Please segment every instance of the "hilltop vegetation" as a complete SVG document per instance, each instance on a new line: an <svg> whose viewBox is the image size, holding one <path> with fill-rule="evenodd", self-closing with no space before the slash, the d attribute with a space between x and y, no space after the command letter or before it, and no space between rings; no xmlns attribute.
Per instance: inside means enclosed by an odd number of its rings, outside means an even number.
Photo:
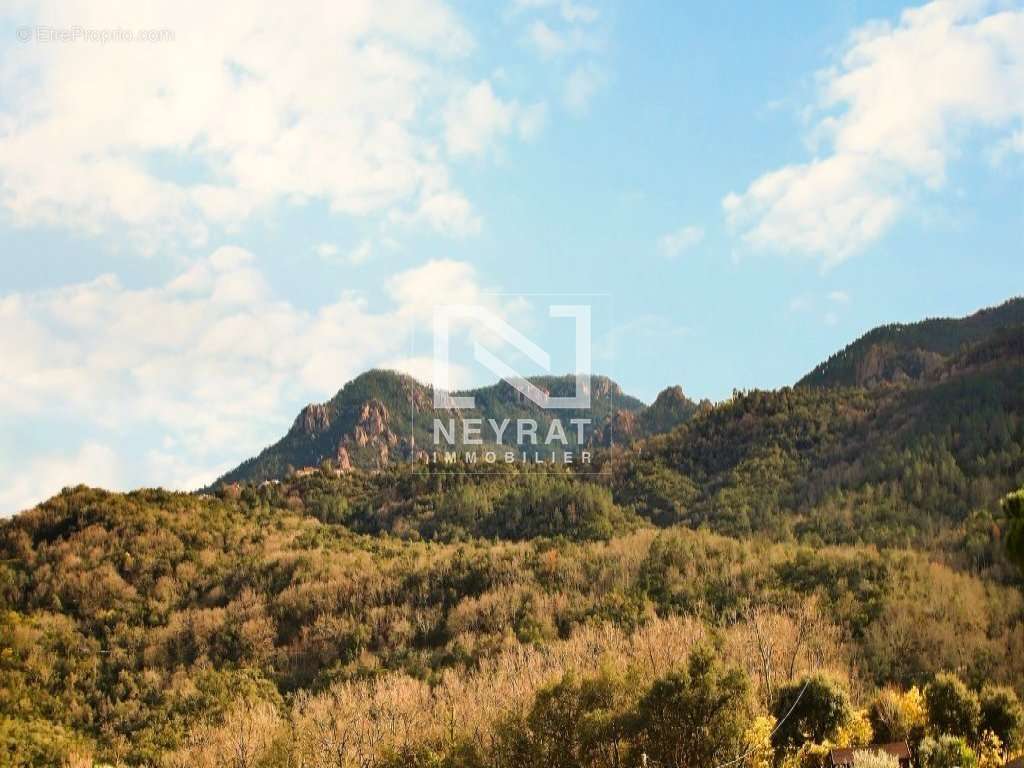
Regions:
<svg viewBox="0 0 1024 768"><path fill-rule="evenodd" d="M1024 324L1024 298L1014 298L997 307L984 309L966 318L945 318L931 319L909 324L892 324L875 328L818 366L798 383L802 386L872 386L895 381L920 381L935 375L966 348L979 344L1008 329L1020 329Z"/></svg>
<svg viewBox="0 0 1024 768"><path fill-rule="evenodd" d="M928 386L879 388L875 390L795 388L778 391L739 393L729 402L667 435L650 439L639 453L628 452L609 461L619 502L643 501L656 521L706 525L729 535L766 535L782 540L792 538L809 543L872 543L882 546L927 546L941 538L950 524L965 524L983 532L998 513L998 499L1024 482L1024 370L1018 357L996 368L965 372Z"/></svg>

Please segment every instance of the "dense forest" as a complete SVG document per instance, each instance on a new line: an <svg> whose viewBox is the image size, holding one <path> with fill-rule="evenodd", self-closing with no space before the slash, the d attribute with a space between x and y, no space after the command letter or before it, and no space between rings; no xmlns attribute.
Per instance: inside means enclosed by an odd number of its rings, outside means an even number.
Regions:
<svg viewBox="0 0 1024 768"><path fill-rule="evenodd" d="M123 494L76 486L0 525L0 764L13 766L350 767L510 768L514 766L819 768L837 746L856 750L858 766L896 766L895 758L867 751L871 745L905 741L920 768L996 768L1024 750L1024 491L1024 330L1015 325L963 343L920 377L898 377L869 386L823 385L735 393L727 402L694 406L679 393L636 415L649 423L633 442L597 449L592 472L502 464L473 466L412 460L368 470L333 463L252 482L225 482L201 494L145 490Z"/></svg>

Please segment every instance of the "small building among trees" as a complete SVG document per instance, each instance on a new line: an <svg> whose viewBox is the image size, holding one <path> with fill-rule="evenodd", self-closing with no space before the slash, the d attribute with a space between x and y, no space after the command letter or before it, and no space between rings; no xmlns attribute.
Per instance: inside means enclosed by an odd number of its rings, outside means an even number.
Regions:
<svg viewBox="0 0 1024 768"><path fill-rule="evenodd" d="M908 744L904 741L885 744L880 744L859 748L847 748L831 749L829 757L829 767L834 768L855 768L855 754L859 752L878 752L892 756L898 760L900 768L911 768L912 762L912 756Z"/></svg>

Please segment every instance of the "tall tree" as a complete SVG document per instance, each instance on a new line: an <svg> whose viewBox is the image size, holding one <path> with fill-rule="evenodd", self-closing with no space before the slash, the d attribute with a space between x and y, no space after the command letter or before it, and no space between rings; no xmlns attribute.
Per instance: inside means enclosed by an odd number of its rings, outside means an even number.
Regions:
<svg viewBox="0 0 1024 768"><path fill-rule="evenodd" d="M702 648L691 653L686 668L656 680L638 706L635 723L636 746L655 764L667 768L702 768L734 760L743 751L744 737L752 719L750 687L745 674L737 669L723 669L712 650Z"/></svg>
<svg viewBox="0 0 1024 768"><path fill-rule="evenodd" d="M1002 502L1003 509L1008 519L1008 526L1006 538L1006 544L1009 556L1024 571L1024 488L1005 497Z"/></svg>

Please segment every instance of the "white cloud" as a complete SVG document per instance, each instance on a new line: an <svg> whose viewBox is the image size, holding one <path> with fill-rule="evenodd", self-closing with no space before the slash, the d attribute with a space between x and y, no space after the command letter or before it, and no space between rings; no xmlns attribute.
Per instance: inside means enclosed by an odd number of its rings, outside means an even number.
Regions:
<svg viewBox="0 0 1024 768"><path fill-rule="evenodd" d="M372 254L372 243L368 240L363 240L353 249L349 253L347 259L350 264L357 265L363 264L369 260Z"/></svg>
<svg viewBox="0 0 1024 768"><path fill-rule="evenodd" d="M600 15L599 11L595 7L581 3L574 3L569 0L563 0L560 6L562 18L571 23L585 23L589 24L597 21Z"/></svg>
<svg viewBox="0 0 1024 768"><path fill-rule="evenodd" d="M828 293L828 298L831 302L844 305L850 303L851 299L847 292L840 290L836 290Z"/></svg>
<svg viewBox="0 0 1024 768"><path fill-rule="evenodd" d="M395 211L390 218L396 222L410 224L426 222L439 232L452 237L464 237L479 233L482 227L481 219L473 213L471 204L462 194L438 190L424 197L416 210L410 214Z"/></svg>
<svg viewBox="0 0 1024 768"><path fill-rule="evenodd" d="M324 242L317 245L314 249L315 253L322 259L330 261L337 257L339 250L336 244Z"/></svg>
<svg viewBox="0 0 1024 768"><path fill-rule="evenodd" d="M568 0L513 0L511 7L512 15L529 14L524 33L525 43L543 58L558 68L558 73L562 80L562 104L571 112L581 116L586 112L593 96L608 80L604 70L599 64L600 56L606 48L607 25L598 23L601 18L599 10L593 6Z"/></svg>
<svg viewBox="0 0 1024 768"><path fill-rule="evenodd" d="M41 420L87 435L76 452L0 466L0 513L11 511L70 482L149 484L188 487L209 480L278 437L302 404L331 396L342 384L368 368L408 357L411 329L427 329L437 301L485 304L502 313L505 308L485 292L471 264L440 259L395 275L383 287L383 301L373 306L362 296L344 292L333 302L309 312L278 297L249 251L224 246L159 287L130 288L111 275L53 290L0 296L0 356L4 361L4 374L0 379L0 420L28 433ZM125 434L140 443L128 447Z"/></svg>
<svg viewBox="0 0 1024 768"><path fill-rule="evenodd" d="M524 107L515 101L504 102L494 94L490 82L484 80L469 88L452 100L445 113L445 135L448 152L455 156L476 155L484 153L496 138L515 132L525 139L533 139L543 127L546 111L543 102Z"/></svg>
<svg viewBox="0 0 1024 768"><path fill-rule="evenodd" d="M191 246L205 242L212 227L232 227L268 206L324 200L334 213L360 216L383 212L430 225L446 233L467 234L480 228L470 203L450 181L436 125L460 80L452 72L475 47L471 34L442 0L402 0L387 5L365 0L323 5L316 13L293 13L268 0L217 10L189 3L96 3L70 0L19 6L17 23L61 27L71 20L85 28L171 29L174 41L126 44L30 44L8 47L0 66L0 205L16 225L60 227L95 235L112 231L125 232L148 251L179 241Z"/></svg>
<svg viewBox="0 0 1024 768"><path fill-rule="evenodd" d="M324 242L317 245L314 249L315 253L325 262L351 265L356 266L366 263L371 258L373 251L373 245L371 239L363 239L354 247L343 255L336 244Z"/></svg>
<svg viewBox="0 0 1024 768"><path fill-rule="evenodd" d="M704 232L700 227L689 225L662 236L658 241L658 248L661 254L668 258L674 258L697 245L703 240Z"/></svg>
<svg viewBox="0 0 1024 768"><path fill-rule="evenodd" d="M431 382L434 377L434 358L429 356L417 356L413 357L400 357L384 361L378 367L407 374L422 382ZM471 388L475 382L468 369L463 365L453 362L449 362L448 369L448 386L452 391Z"/></svg>
<svg viewBox="0 0 1024 768"><path fill-rule="evenodd" d="M90 442L83 444L73 455L57 455L41 457L19 464L16 472L2 472L5 481L0 486L0 516L22 510L60 491L64 487L85 484L109 487L120 484L119 464L118 458L113 450L106 446Z"/></svg>
<svg viewBox="0 0 1024 768"><path fill-rule="evenodd" d="M526 40L543 58L551 59L581 52L594 53L604 49L603 37L590 28L578 23L574 23L575 19L554 26L543 19L536 19L526 29Z"/></svg>
<svg viewBox="0 0 1024 768"><path fill-rule="evenodd" d="M592 65L581 65L574 68L565 81L563 96L564 103L569 110L578 114L586 112L592 98L604 83L604 76Z"/></svg>
<svg viewBox="0 0 1024 768"><path fill-rule="evenodd" d="M569 50L570 44L566 38L543 21L538 20L531 24L528 31L528 37L533 46L542 54L549 57L559 55Z"/></svg>
<svg viewBox="0 0 1024 768"><path fill-rule="evenodd" d="M948 162L963 150L968 132L1001 136L994 141L1005 150L1014 147L1012 137L1024 121L1024 10L1000 10L989 3L970 0L940 0L903 13L898 24L871 23L856 31L836 66L820 74L821 100L813 136L824 140L831 150L810 162L785 166L755 179L743 193L726 195L722 203L728 218L750 246L819 257L825 267L834 266L883 236L921 193L944 187Z"/></svg>
<svg viewBox="0 0 1024 768"><path fill-rule="evenodd" d="M558 7L561 18L567 22L589 24L597 21L600 15L599 9L583 3L576 3L571 0L513 0L512 7L513 12L517 12L546 9Z"/></svg>

